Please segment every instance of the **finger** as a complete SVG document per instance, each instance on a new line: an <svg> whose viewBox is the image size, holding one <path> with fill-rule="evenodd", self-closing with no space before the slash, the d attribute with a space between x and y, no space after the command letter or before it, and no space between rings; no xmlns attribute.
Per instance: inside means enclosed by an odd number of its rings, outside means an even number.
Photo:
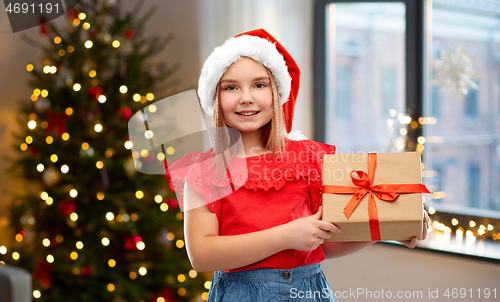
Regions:
<svg viewBox="0 0 500 302"><path fill-rule="evenodd" d="M331 233L327 231L321 231L318 235L317 237L322 240L325 240L331 238Z"/></svg>
<svg viewBox="0 0 500 302"><path fill-rule="evenodd" d="M321 205L318 209L318 211L314 214L310 216L311 218L320 220L322 216L322 207Z"/></svg>
<svg viewBox="0 0 500 302"><path fill-rule="evenodd" d="M414 248L416 245L417 239L416 235L414 238L413 236L409 243L409 245L406 245L410 248Z"/></svg>
<svg viewBox="0 0 500 302"><path fill-rule="evenodd" d="M337 226L329 222L323 221L321 221L319 225L318 224L319 229L324 231L331 232L340 233L340 228Z"/></svg>

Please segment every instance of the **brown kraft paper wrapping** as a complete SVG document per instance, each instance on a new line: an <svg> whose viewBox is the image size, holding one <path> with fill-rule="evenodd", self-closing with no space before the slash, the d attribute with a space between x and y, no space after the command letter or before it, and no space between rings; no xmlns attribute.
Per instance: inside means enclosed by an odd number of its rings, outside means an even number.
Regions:
<svg viewBox="0 0 500 302"><path fill-rule="evenodd" d="M407 193L399 195L394 201L381 200L374 195L378 216L381 240L410 240L415 235L419 241L422 237L423 213L422 193ZM329 241L372 241L369 221L368 204L370 192L368 192L361 200L348 220L343 212L345 207L353 196L353 194L341 194L323 193L323 209L322 220L334 223L341 228L341 232L337 234L332 232ZM421 184L421 161L419 152L404 152L400 153L377 153L377 160L374 172L372 185L387 184ZM322 178L323 186L330 185L356 187L352 182L350 174L352 170L361 170L368 173L368 154L338 154L334 155L324 155L323 162L323 173Z"/></svg>

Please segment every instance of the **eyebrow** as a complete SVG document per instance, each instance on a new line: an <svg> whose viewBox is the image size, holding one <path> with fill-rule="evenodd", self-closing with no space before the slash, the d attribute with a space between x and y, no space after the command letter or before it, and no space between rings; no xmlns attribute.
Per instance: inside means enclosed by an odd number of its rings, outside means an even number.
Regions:
<svg viewBox="0 0 500 302"><path fill-rule="evenodd" d="M252 80L252 81L269 80L269 77L265 76L261 77L259 77ZM238 82L237 80L231 79L222 79L220 83L226 82L230 82L235 83L233 82Z"/></svg>

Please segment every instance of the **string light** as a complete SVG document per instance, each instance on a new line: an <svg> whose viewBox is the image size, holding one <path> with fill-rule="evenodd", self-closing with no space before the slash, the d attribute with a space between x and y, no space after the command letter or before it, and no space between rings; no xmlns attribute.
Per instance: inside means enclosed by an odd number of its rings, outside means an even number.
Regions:
<svg viewBox="0 0 500 302"><path fill-rule="evenodd" d="M94 70L90 70L89 73L89 77L93 78L94 77L96 76L96 71Z"/></svg>
<svg viewBox="0 0 500 302"><path fill-rule="evenodd" d="M50 160L54 163L58 161L58 156L56 154L52 154L50 157Z"/></svg>
<svg viewBox="0 0 500 302"><path fill-rule="evenodd" d="M147 269L144 267L140 267L138 271L141 276L143 276L147 274Z"/></svg>
<svg viewBox="0 0 500 302"><path fill-rule="evenodd" d="M149 101L153 101L154 99L154 95L153 93L149 93L146 95L146 99Z"/></svg>
<svg viewBox="0 0 500 302"><path fill-rule="evenodd" d="M167 151L167 154L172 155L176 152L175 151L174 147L170 147L172 146L168 147L166 151Z"/></svg>
<svg viewBox="0 0 500 302"><path fill-rule="evenodd" d="M138 219L138 215L135 213L134 213L130 215L130 219L133 221L137 221Z"/></svg>
<svg viewBox="0 0 500 302"><path fill-rule="evenodd" d="M168 204L164 203L163 202L160 206L161 211L165 212L168 211L169 207Z"/></svg>
<svg viewBox="0 0 500 302"><path fill-rule="evenodd" d="M12 258L15 260L19 260L20 258L20 254L17 252L13 252L12 254Z"/></svg>
<svg viewBox="0 0 500 302"><path fill-rule="evenodd" d="M74 47L70 45L70 46L67 47L67 51L70 53L72 53L74 51Z"/></svg>
<svg viewBox="0 0 500 302"><path fill-rule="evenodd" d="M145 243L141 241L140 241L136 243L136 246L138 250L144 250L145 248Z"/></svg>
<svg viewBox="0 0 500 302"><path fill-rule="evenodd" d="M112 221L114 218L114 214L112 212L108 212L106 215L106 219L109 221Z"/></svg>
<svg viewBox="0 0 500 302"><path fill-rule="evenodd" d="M161 203L163 201L163 197L160 195L156 195L154 198L154 199L156 203Z"/></svg>
<svg viewBox="0 0 500 302"><path fill-rule="evenodd" d="M86 30L88 30L90 27L90 23L89 22L85 22L82 27Z"/></svg>
<svg viewBox="0 0 500 302"><path fill-rule="evenodd" d="M157 111L157 107L153 104L149 106L148 105L148 110L152 113L156 112Z"/></svg>
<svg viewBox="0 0 500 302"><path fill-rule="evenodd" d="M83 249L84 245L83 242L79 241L76 243L76 248L79 249Z"/></svg>
<svg viewBox="0 0 500 302"><path fill-rule="evenodd" d="M46 259L48 263L53 263L54 261L54 257L50 254L48 255L47 255Z"/></svg>
<svg viewBox="0 0 500 302"><path fill-rule="evenodd" d="M115 267L116 263L117 262L113 259L109 259L108 261L108 265L111 267Z"/></svg>
<svg viewBox="0 0 500 302"><path fill-rule="evenodd" d="M120 46L120 42L118 40L114 40L112 43L112 45L114 48L118 48Z"/></svg>
<svg viewBox="0 0 500 302"><path fill-rule="evenodd" d="M65 174L69 172L69 167L65 164L66 165L62 165L61 168L61 172Z"/></svg>
<svg viewBox="0 0 500 302"><path fill-rule="evenodd" d="M113 292L115 290L115 286L111 283L107 285L107 288L109 292Z"/></svg>
<svg viewBox="0 0 500 302"><path fill-rule="evenodd" d="M78 83L75 83L73 86L73 90L76 91L80 91L81 87L82 86Z"/></svg>
<svg viewBox="0 0 500 302"><path fill-rule="evenodd" d="M144 193L140 190L136 191L135 195L137 199L142 199L144 197Z"/></svg>
<svg viewBox="0 0 500 302"><path fill-rule="evenodd" d="M67 133L63 133L62 135L62 139L65 141L67 141L70 137L71 136Z"/></svg>
<svg viewBox="0 0 500 302"><path fill-rule="evenodd" d="M211 285L211 281L207 281L204 283L204 287L207 289L209 289Z"/></svg>
<svg viewBox="0 0 500 302"><path fill-rule="evenodd" d="M102 95L101 94L98 98L98 100L101 104L106 102L106 96Z"/></svg>
<svg viewBox="0 0 500 302"><path fill-rule="evenodd" d="M144 134L147 139L151 139L154 135L154 133L150 130L145 131L145 134Z"/></svg>
<svg viewBox="0 0 500 302"><path fill-rule="evenodd" d="M144 150L141 150L140 155L143 157L148 157L149 153L146 149L142 149Z"/></svg>
<svg viewBox="0 0 500 302"><path fill-rule="evenodd" d="M119 91L123 94L124 94L128 91L128 87L126 85L122 85L119 87Z"/></svg>
<svg viewBox="0 0 500 302"><path fill-rule="evenodd" d="M40 163L40 164L37 165L37 171L39 172L43 172L44 168L44 165Z"/></svg>
<svg viewBox="0 0 500 302"><path fill-rule="evenodd" d="M99 200L103 200L104 198L104 194L102 192L98 192L97 195L97 199Z"/></svg>
<svg viewBox="0 0 500 302"><path fill-rule="evenodd" d="M195 278L197 276L197 272L194 270L190 270L189 273L188 273L191 278Z"/></svg>
<svg viewBox="0 0 500 302"><path fill-rule="evenodd" d="M70 220L74 222L76 222L78 220L78 216L77 213L74 212L70 214Z"/></svg>
<svg viewBox="0 0 500 302"><path fill-rule="evenodd" d="M46 204L49 205L51 205L53 202L53 198L52 197L48 197L46 200Z"/></svg>
<svg viewBox="0 0 500 302"><path fill-rule="evenodd" d="M164 159L166 158L164 153L162 152L161 152L157 154L157 159L160 161L166 160Z"/></svg>
<svg viewBox="0 0 500 302"><path fill-rule="evenodd" d="M75 27L79 25L80 24L80 20L76 18L73 20L73 24Z"/></svg>
<svg viewBox="0 0 500 302"><path fill-rule="evenodd" d="M41 292L38 290L34 290L33 293L33 297L37 299L41 297Z"/></svg>
<svg viewBox="0 0 500 302"><path fill-rule="evenodd" d="M7 252L7 248L4 246L0 246L0 254L5 255Z"/></svg>
<svg viewBox="0 0 500 302"><path fill-rule="evenodd" d="M176 241L176 244L177 248L183 248L184 246L184 241L180 239Z"/></svg>
<svg viewBox="0 0 500 302"><path fill-rule="evenodd" d="M43 246L47 247L50 246L50 240L48 238L44 238L42 242Z"/></svg>
<svg viewBox="0 0 500 302"><path fill-rule="evenodd" d="M186 278L184 274L180 274L177 276L177 280L182 283L183 282L187 279Z"/></svg>
<svg viewBox="0 0 500 302"><path fill-rule="evenodd" d="M41 192L40 196L42 200L46 200L48 197L48 193L46 192Z"/></svg>
<svg viewBox="0 0 500 302"><path fill-rule="evenodd" d="M80 20L84 20L86 18L86 14L83 12L81 12L78 17Z"/></svg>
<svg viewBox="0 0 500 302"><path fill-rule="evenodd" d="M32 120L28 122L28 128L32 130L36 127L36 121Z"/></svg>
<svg viewBox="0 0 500 302"><path fill-rule="evenodd" d="M104 165L102 161L98 161L96 164L96 166L98 169L102 169Z"/></svg>
<svg viewBox="0 0 500 302"><path fill-rule="evenodd" d="M93 42L89 40L87 40L84 44L84 46L88 49L89 49L93 46Z"/></svg>
<svg viewBox="0 0 500 302"><path fill-rule="evenodd" d="M103 128L101 124L97 124L94 126L94 130L99 133L100 132L101 132Z"/></svg>
<svg viewBox="0 0 500 302"><path fill-rule="evenodd" d="M29 64L26 66L26 70L29 72L31 72L34 68L35 67L31 64Z"/></svg>
<svg viewBox="0 0 500 302"><path fill-rule="evenodd" d="M137 275L135 272L130 272L129 275L130 279L136 279Z"/></svg>
<svg viewBox="0 0 500 302"><path fill-rule="evenodd" d="M186 294L186 290L184 288L180 288L178 289L178 293L180 296L184 296Z"/></svg>
<svg viewBox="0 0 500 302"><path fill-rule="evenodd" d="M20 146L20 148L22 151L26 151L28 148L27 144L26 143L22 143Z"/></svg>
<svg viewBox="0 0 500 302"><path fill-rule="evenodd" d="M133 147L133 143L130 141L126 141L124 145L125 148L129 150Z"/></svg>
<svg viewBox="0 0 500 302"><path fill-rule="evenodd" d="M104 246L108 246L110 244L110 240L106 237L103 237L101 241L102 245Z"/></svg>
<svg viewBox="0 0 500 302"><path fill-rule="evenodd" d="M46 143L48 144L52 144L54 140L52 136L47 136L46 139Z"/></svg>
<svg viewBox="0 0 500 302"><path fill-rule="evenodd" d="M139 102L141 99L141 95L137 93L133 95L133 99L135 102Z"/></svg>

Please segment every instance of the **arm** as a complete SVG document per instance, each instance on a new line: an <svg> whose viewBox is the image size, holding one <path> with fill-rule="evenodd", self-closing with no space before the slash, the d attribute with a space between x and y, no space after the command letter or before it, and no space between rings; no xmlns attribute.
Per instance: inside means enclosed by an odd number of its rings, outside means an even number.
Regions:
<svg viewBox="0 0 500 302"><path fill-rule="evenodd" d="M186 203L184 221L186 248L193 268L197 271L207 271L233 269L252 264L285 249L310 250L317 248L330 235L329 231L336 229L332 224L319 220L321 213L306 217L297 219L289 223L261 231L239 235L219 236L219 227L216 215L209 210L202 195L193 190L186 181L185 185L184 198Z"/></svg>
<svg viewBox="0 0 500 302"><path fill-rule="evenodd" d="M362 241L357 242L325 242L322 246L324 252L327 259L345 256L353 253L371 245L377 241L370 241L366 242ZM427 211L424 210L422 241L423 239L424 241L427 235L427 231L429 224L429 219ZM410 248L415 248L417 240L415 236L411 240L401 241L397 241L404 244Z"/></svg>
<svg viewBox="0 0 500 302"><path fill-rule="evenodd" d="M371 245L377 241L353 241L351 242L325 242L322 246L326 259L335 258L345 256L353 253Z"/></svg>

